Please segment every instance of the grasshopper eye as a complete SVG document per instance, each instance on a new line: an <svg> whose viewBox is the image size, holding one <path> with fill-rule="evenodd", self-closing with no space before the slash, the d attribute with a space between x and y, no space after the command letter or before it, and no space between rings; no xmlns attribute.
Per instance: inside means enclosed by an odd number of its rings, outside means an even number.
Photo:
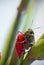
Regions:
<svg viewBox="0 0 44 65"><path fill-rule="evenodd" d="M32 32L31 30L30 34L34 34L33 30Z"/></svg>
<svg viewBox="0 0 44 65"><path fill-rule="evenodd" d="M28 33L30 34L34 34L34 31L32 29L28 29Z"/></svg>

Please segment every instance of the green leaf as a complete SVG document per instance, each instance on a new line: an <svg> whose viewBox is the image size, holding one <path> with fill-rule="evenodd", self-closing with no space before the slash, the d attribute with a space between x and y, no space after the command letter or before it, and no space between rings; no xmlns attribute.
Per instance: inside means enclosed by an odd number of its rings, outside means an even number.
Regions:
<svg viewBox="0 0 44 65"><path fill-rule="evenodd" d="M22 61L22 65L24 64L25 65L24 63L31 64L33 61L38 60L43 60L44 58L44 33L39 39L32 47L28 54L26 56L23 62Z"/></svg>

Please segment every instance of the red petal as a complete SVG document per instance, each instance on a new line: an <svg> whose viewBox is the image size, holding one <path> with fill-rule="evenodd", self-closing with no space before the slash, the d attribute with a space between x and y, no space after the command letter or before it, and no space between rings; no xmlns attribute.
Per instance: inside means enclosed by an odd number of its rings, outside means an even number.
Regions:
<svg viewBox="0 0 44 65"><path fill-rule="evenodd" d="M19 33L17 40L17 42L19 42L23 41L24 37L25 36L21 33Z"/></svg>
<svg viewBox="0 0 44 65"><path fill-rule="evenodd" d="M23 52L23 43L18 43L21 42L22 42L24 38L24 35L20 33L18 36L16 43L16 50L19 58L22 56Z"/></svg>
<svg viewBox="0 0 44 65"><path fill-rule="evenodd" d="M19 57L20 58L22 56L23 52L23 43L16 43L16 50Z"/></svg>

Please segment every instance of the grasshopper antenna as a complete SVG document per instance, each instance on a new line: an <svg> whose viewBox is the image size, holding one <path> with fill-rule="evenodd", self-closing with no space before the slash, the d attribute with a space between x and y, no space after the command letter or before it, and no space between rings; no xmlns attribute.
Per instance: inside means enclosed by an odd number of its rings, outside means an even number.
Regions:
<svg viewBox="0 0 44 65"><path fill-rule="evenodd" d="M37 28L32 28L35 29L39 29L41 27L35 27Z"/></svg>
<svg viewBox="0 0 44 65"><path fill-rule="evenodd" d="M18 31L18 33L21 32L19 33L24 34L20 31Z"/></svg>

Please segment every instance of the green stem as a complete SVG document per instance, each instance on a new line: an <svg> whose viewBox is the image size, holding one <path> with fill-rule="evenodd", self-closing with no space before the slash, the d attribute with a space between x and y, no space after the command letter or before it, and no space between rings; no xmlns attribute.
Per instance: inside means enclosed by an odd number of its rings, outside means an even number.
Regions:
<svg viewBox="0 0 44 65"><path fill-rule="evenodd" d="M14 24L11 31L10 31L11 32L11 35L9 34L10 38L9 38L10 40L9 41L7 40L6 43L8 43L7 45L5 45L5 49L7 47L7 49L2 52L6 52L2 54L6 55L6 56L4 56L5 59L3 59L4 61L2 61L3 64L5 64L5 61L7 61L8 56L7 55L8 52L10 52L11 49L10 49L13 44L12 44L13 43L13 40L16 40L16 37L18 33L18 31L20 24L22 22L21 16L22 16L21 11L18 12L18 15L16 21L15 20L16 23L14 28ZM23 28L22 32L25 32L31 26L32 20L31 20L32 19L31 16L32 16L33 10L32 9L34 8L32 6L34 5L31 3L30 7L31 6L30 9L28 10L28 12L26 12L26 17L24 22L25 22L25 25L23 25L24 28ZM13 47L14 51L13 52L12 58L11 58L12 60L11 61L13 61L13 65L15 65L15 63L17 63L17 59L18 59L15 48ZM10 62L10 65L12 64L12 62ZM11 55L11 52L9 56ZM27 21L27 19L29 20ZM28 16L30 16L28 17ZM14 43L14 44L16 44ZM26 0L27 1L27 0ZM21 19L21 20L20 20ZM23 24L23 23L22 23ZM12 41L11 40L12 40ZM12 42L12 43L11 43ZM8 47L7 46L8 46ZM10 49L10 50L9 50ZM7 56L7 57L6 56ZM16 56L16 57L15 57ZM16 59L17 58L17 59Z"/></svg>

